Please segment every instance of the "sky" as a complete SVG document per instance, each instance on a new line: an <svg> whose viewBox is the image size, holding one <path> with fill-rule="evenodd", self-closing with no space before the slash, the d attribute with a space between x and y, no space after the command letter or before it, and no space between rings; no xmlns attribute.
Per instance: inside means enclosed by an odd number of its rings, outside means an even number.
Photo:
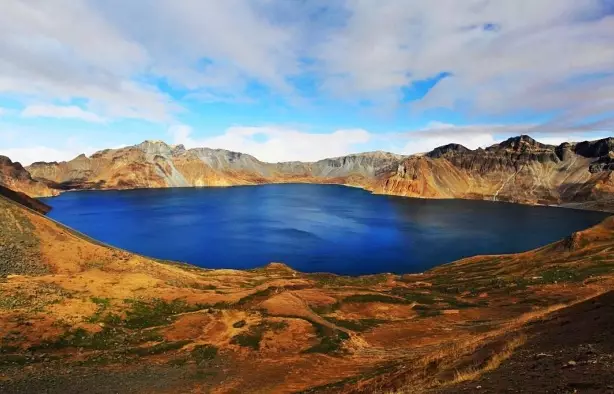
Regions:
<svg viewBox="0 0 614 394"><path fill-rule="evenodd" d="M614 133L614 0L130 0L3 0L0 15L0 153L22 163L69 160L80 154L156 140L193 147L221 148L248 153L266 161L313 160L365 151L383 150L401 154L424 152L447 143L460 143L472 149L489 145L515 135L528 134L545 143L599 139Z"/></svg>

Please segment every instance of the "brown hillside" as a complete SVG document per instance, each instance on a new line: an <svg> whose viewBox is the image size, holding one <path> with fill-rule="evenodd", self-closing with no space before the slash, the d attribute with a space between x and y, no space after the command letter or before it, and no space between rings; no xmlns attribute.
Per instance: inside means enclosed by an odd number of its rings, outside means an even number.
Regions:
<svg viewBox="0 0 614 394"><path fill-rule="evenodd" d="M0 213L4 226L0 234L0 333L0 391L4 393L23 392L83 392L95 387L98 392L256 392L287 393L308 390L312 392L369 392L417 387L436 390L456 384L456 371L467 371L466 376L477 379L481 374L479 356L488 364L492 352L514 353L524 340L520 332L531 322L612 289L614 236L612 220L541 249L516 255L475 257L438 268L421 275L346 277L324 274L302 274L278 263L252 271L208 270L181 264L157 261L102 245L5 199L0 199Z"/></svg>

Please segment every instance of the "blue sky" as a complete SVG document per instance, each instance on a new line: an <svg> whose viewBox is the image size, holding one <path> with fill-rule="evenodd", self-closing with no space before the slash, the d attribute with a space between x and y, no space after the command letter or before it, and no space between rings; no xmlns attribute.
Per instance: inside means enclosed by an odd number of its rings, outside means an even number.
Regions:
<svg viewBox="0 0 614 394"><path fill-rule="evenodd" d="M68 160L81 153L135 144L147 139L242 151L267 161L310 160L368 150L385 150L406 154L426 151L451 141L472 147L485 146L514 135L529 134L547 143L593 139L611 135L614 121L614 1L605 0L443 0L436 2L401 0L268 0L186 1L57 0L27 2L8 0L0 14L0 153L22 162Z"/></svg>

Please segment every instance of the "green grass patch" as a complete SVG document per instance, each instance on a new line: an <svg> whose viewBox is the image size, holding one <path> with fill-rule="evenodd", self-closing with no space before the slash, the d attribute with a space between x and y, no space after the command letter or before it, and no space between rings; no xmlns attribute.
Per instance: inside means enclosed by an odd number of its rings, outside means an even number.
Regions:
<svg viewBox="0 0 614 394"><path fill-rule="evenodd" d="M173 322L177 314L200 310L206 307L202 305L191 305L182 300L174 300L169 302L161 299L155 299L150 302L146 302L138 300L125 300L132 307L126 313L126 317L122 324L126 327L133 329L139 329L167 325Z"/></svg>
<svg viewBox="0 0 614 394"><path fill-rule="evenodd" d="M576 270L572 270L567 268L557 268L553 269L547 270L537 275L542 277L539 282L547 284L557 283L562 282L573 282L578 281L583 279Z"/></svg>
<svg viewBox="0 0 614 394"><path fill-rule="evenodd" d="M86 319L89 323L97 323L101 321L104 313L110 305L111 301L107 298L91 297L91 301L97 305L97 311L93 315Z"/></svg>

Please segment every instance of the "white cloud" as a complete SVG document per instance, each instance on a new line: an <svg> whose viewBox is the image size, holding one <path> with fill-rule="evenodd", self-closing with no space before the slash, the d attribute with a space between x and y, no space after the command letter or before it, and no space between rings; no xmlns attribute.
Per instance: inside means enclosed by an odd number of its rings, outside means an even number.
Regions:
<svg viewBox="0 0 614 394"><path fill-rule="evenodd" d="M415 112L445 106L466 115L509 115L522 111L558 113L551 129L576 127L586 119L614 117L614 45L614 17L609 0L442 0L438 1L364 0L289 2L282 0L227 0L223 1L173 0L60 0L32 1L6 0L0 14L0 93L26 101L54 102L81 98L84 110L105 118L136 118L159 122L172 122L175 112L185 109L159 87L161 81L189 93L185 96L210 101L246 101L254 84L297 103L292 78L308 76L320 94L353 101L371 100L378 106L398 106L401 87L447 71L453 76L443 80L423 99L410 105Z"/></svg>
<svg viewBox="0 0 614 394"><path fill-rule="evenodd" d="M417 111L438 107L444 107L479 115L502 115L524 110L537 112L558 111L569 126L583 117L607 114L613 118L612 88L614 81L611 71L614 65L614 17L606 2L598 0L522 0L508 1L458 0L424 1L382 0L375 4L368 0L353 0L345 3L349 16L345 23L331 33L328 40L318 44L314 55L320 59L326 87L338 95L359 99L367 95L379 97L382 102L398 99L400 87L445 72L453 74L441 82L423 99L411 106ZM572 116L579 106L583 111L577 116Z"/></svg>
<svg viewBox="0 0 614 394"><path fill-rule="evenodd" d="M91 112L85 111L82 108L75 106L39 105L29 105L21 112L21 116L26 117L43 117L52 118L75 119L84 120L82 121L101 123L106 120L96 114Z"/></svg>
<svg viewBox="0 0 614 394"><path fill-rule="evenodd" d="M250 154L263 161L270 162L299 161L315 161L326 158L346 155L357 151L358 146L368 143L373 136L364 129L354 129L338 130L328 134L318 134L302 132L298 130L273 126L253 127L234 126L227 129L223 135L205 138L193 138L191 127L184 125L176 125L169 129L175 144L184 144L187 148L203 147L225 149Z"/></svg>
<svg viewBox="0 0 614 394"><path fill-rule="evenodd" d="M39 161L52 162L69 161L81 154L91 155L97 150L92 148L70 147L54 148L38 145L31 146L18 148L4 148L0 147L0 154L9 157L12 161L19 162L23 165L26 166Z"/></svg>

